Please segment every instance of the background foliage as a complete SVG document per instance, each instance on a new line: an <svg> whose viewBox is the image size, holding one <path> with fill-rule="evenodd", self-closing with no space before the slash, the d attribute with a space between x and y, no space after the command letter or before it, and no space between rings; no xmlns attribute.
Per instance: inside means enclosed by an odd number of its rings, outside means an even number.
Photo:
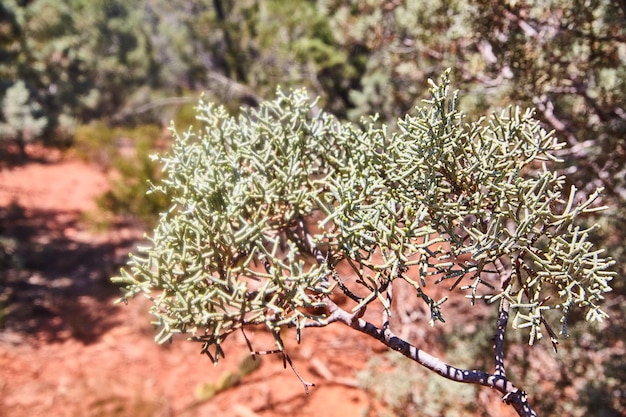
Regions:
<svg viewBox="0 0 626 417"><path fill-rule="evenodd" d="M362 114L378 113L383 122L390 122L413 107L427 89L426 79L438 77L447 66L453 69L454 84L461 89L461 107L476 115L510 104L536 107L542 123L568 145L560 153L565 162L559 167L584 196L599 186L605 187L604 201L610 208L600 216L586 219L603 225L592 238L620 261L626 253L626 132L626 7L622 1L598 0L503 1L317 0L306 1L136 0L129 1L45 0L7 0L0 3L0 126L12 126L11 106L21 105L31 117L30 135L47 143L71 144L94 119L103 127L122 124L129 128L145 123L167 124L203 90L208 100L222 102L235 113L241 104L256 104L272 95L277 85L285 87L301 86L322 97L318 105L343 119L357 121ZM562 341L561 355L569 361L550 382L573 389L577 394L560 400L549 386L537 386L544 401L554 403L555 411L579 416L591 411L608 415L623 413L625 383L619 376L625 367L623 340L626 311L624 282L617 278L607 307L612 318L597 330L570 326L571 341ZM138 184L136 175L145 176L151 169L143 168L121 174L130 181L120 181L117 202L126 201L125 183ZM22 84L29 94L26 102L3 100ZM21 140L15 130L3 128L2 146ZM520 370L527 368L547 378L538 361L525 365L519 352ZM150 205L135 202L128 205L142 210ZM155 133L148 142L158 142L163 135ZM622 277L626 271L626 263L617 266ZM116 131L115 138L135 136Z"/></svg>

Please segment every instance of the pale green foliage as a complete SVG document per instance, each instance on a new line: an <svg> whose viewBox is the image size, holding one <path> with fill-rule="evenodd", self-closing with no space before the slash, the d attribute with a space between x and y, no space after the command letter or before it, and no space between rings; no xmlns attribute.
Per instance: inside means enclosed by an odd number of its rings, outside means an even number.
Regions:
<svg viewBox="0 0 626 417"><path fill-rule="evenodd" d="M278 328L287 325L301 329L312 321L324 326L326 316L323 309L325 297L342 290L362 307L378 299L388 308L383 292L394 279L405 279L430 308L433 320L442 320L441 303L429 297L427 285L443 282L467 291L469 299L493 301L504 298L510 301L518 328L529 327L531 344L540 335L547 310L559 310L564 318L571 306L586 307L588 320L604 317L597 303L609 288L611 262L586 241L588 231L575 226L577 217L592 210L596 196L577 202L573 188L566 197L562 193L563 179L546 168L559 144L528 112L513 108L469 124L456 107L456 96L449 97L448 72L439 85L432 84L430 101L398 121L399 132L391 133L374 118L362 121L364 128L340 122L325 113L317 112L305 92L279 93L277 100L262 103L258 110L244 109L237 119L220 107L201 102L197 113L205 128L177 135L171 153L160 158L166 177L156 190L171 196L172 204L155 229L151 245L130 258L129 267L113 280L125 284L126 299L142 292L155 301L151 311L162 330L157 340L167 341L173 333L190 333L219 357L223 340L232 332L249 324L266 324L282 349ZM352 277L340 276L334 269L341 261L352 266ZM510 273L496 273L496 264L509 265Z"/></svg>
<svg viewBox="0 0 626 417"><path fill-rule="evenodd" d="M264 323L273 329L285 324L304 323L306 316L298 308L318 305L327 292L326 267L307 267L301 248L301 239L288 231L294 222L312 212L322 181L312 180L329 174L334 168L324 163L321 153L339 149L332 139L338 126L330 116L309 117L310 104L305 92L299 91L290 96L281 96L275 103L265 103L258 111L250 110L237 119L230 117L223 108L203 103L198 108L199 118L205 122L206 132L179 134L170 155L161 158L167 177L159 188L171 196L175 205L162 218L154 233L153 244L146 259L132 257L133 277L124 273L131 293L156 287L165 290L155 298L154 312L164 327L160 340L165 340L174 332L207 328L209 341L218 345L224 337L243 324ZM255 261L269 266L264 270L253 269Z"/></svg>
<svg viewBox="0 0 626 417"><path fill-rule="evenodd" d="M31 95L23 81L18 81L6 91L6 94L2 101L2 115L5 122L0 122L0 137L18 141L21 145L38 137L43 131L47 124L47 119L39 115L41 111L41 107L36 101L32 100Z"/></svg>

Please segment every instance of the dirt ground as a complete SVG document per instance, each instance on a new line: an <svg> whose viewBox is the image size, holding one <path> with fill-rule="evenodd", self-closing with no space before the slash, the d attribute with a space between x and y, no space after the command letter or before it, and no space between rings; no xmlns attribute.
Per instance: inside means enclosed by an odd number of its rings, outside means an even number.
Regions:
<svg viewBox="0 0 626 417"><path fill-rule="evenodd" d="M302 416L363 416L379 406L356 386L355 374L380 347L344 332L340 327L306 331L302 344L289 347L290 356L303 378L316 384L307 396L303 386L290 368L284 369L282 357L275 355L262 356L260 367L241 379L231 388L211 394L213 384L237 372L239 362L249 356L245 340L238 336L228 341L228 356L216 366L199 353L200 345L180 340L164 347L153 343L154 332L149 322L147 301L137 300L127 306L113 304L119 292L108 280L142 236L142 231L126 228L114 228L100 233L84 222L85 214L96 210L94 198L107 189L107 176L94 166L66 158L57 151L30 148L29 152L34 161L0 169L0 230L5 238L0 286L2 311L0 337L0 416L22 417L44 416L194 416L215 415L248 417L281 415ZM250 334L256 350L273 349L272 341L264 331Z"/></svg>
<svg viewBox="0 0 626 417"><path fill-rule="evenodd" d="M288 352L296 368L305 380L316 384L307 396L300 380L279 355L264 355L251 372L243 376L239 374L240 364L250 356L244 337L238 334L227 341L227 357L215 367L206 356L199 355L200 346L182 339L161 347L153 342L154 331L149 322L147 300L136 300L126 305L113 304L120 293L109 280L143 236L143 231L127 227L114 227L99 232L83 220L97 208L93 199L107 189L107 177L98 167L65 157L57 151L33 148L29 150L32 160L22 165L0 168L0 235L4 239L0 263L0 417L59 417L98 416L135 417L236 416L240 417L269 416L334 417L391 415L382 403L357 385L356 373L365 367L371 357L386 351L383 346L337 324L321 329L307 329L299 346L293 337L285 337ZM248 334L256 350L265 350L274 348L270 335L260 330ZM495 394L489 401L504 415L513 415ZM225 381L230 381L223 390L215 388Z"/></svg>

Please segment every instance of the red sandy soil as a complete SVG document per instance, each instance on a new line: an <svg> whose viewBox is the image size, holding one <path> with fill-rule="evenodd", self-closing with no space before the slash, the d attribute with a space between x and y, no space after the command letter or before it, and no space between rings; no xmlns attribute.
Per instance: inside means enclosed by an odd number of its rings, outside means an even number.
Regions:
<svg viewBox="0 0 626 417"><path fill-rule="evenodd" d="M335 331L312 330L305 335L303 344L290 347L290 356L304 378L316 384L306 396L303 386L290 368L284 369L282 358L276 355L263 356L261 367L245 378L235 387L219 393L210 400L200 401L198 393L203 384L213 383L224 373L237 370L237 363L249 353L242 336L228 341L228 356L216 366L199 354L200 346L180 339L165 347L153 343L154 332L149 323L148 303L138 299L126 306L113 304L118 294L108 279L142 235L141 231L117 228L104 233L95 231L81 221L86 213L97 209L93 199L107 189L107 177L99 168L80 161L66 159L57 151L30 149L29 154L36 153L36 161L0 169L0 205L3 209L1 229L7 234L18 237L17 248L10 256L28 258L22 271L2 272L2 288L10 301L0 334L0 416L188 416L215 415L248 417L281 415L338 417L366 415L372 405L365 392L355 387L354 371L365 365L374 348L358 338L346 338L340 328ZM272 341L264 331L249 335L258 350L273 349ZM20 254L20 240L29 242Z"/></svg>
<svg viewBox="0 0 626 417"><path fill-rule="evenodd" d="M18 166L0 168L0 236L14 236L6 247L14 267L0 272L0 308L0 417L155 416L269 416L336 417L384 415L384 406L356 385L355 372L364 368L369 358L386 350L381 345L338 324L322 329L307 329L300 345L295 344L294 337L287 337L289 354L303 378L316 384L307 396L297 377L278 355L263 356L260 368L245 377L235 387L222 391L209 400L202 400L199 394L203 385L214 382L227 372L236 370L239 362L249 354L244 338L237 334L227 341L227 357L215 367L206 356L199 355L200 346L181 339L162 347L153 342L154 331L149 323L148 301L136 299L127 306L113 304L119 292L109 280L142 235L142 231L116 227L104 232L95 231L83 222L84 213L95 210L94 198L107 189L107 177L98 167L63 157L61 153L31 148L37 159ZM273 342L265 331L248 334L257 350L273 349ZM495 407L502 410L498 396L493 394Z"/></svg>

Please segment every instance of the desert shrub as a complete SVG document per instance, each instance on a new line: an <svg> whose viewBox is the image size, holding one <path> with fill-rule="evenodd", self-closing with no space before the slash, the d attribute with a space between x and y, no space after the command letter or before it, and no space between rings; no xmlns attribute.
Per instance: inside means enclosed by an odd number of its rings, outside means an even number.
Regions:
<svg viewBox="0 0 626 417"><path fill-rule="evenodd" d="M306 327L322 327L338 321L375 339L449 380L487 386L499 391L520 415L534 416L525 392L515 386L506 374L504 344L509 322L532 344L546 336L556 345L559 331L565 334L569 312L581 309L589 322L606 318L600 304L614 274L610 269L613 262L587 241L592 228L581 228L578 218L601 209L596 203L601 189L586 198L577 198L575 188L564 190L564 178L547 168L560 146L551 133L543 130L531 111L513 108L470 122L457 108L457 94L450 94L448 72L437 85L431 81L431 100L397 121L398 132L392 132L374 117L362 120L360 125L343 123L328 114L314 110L315 104L303 90L279 94L274 101L261 103L258 109L245 109L235 118L225 108L202 102L197 109L203 128L175 134L171 151L158 158L166 174L153 190L169 197L169 207L161 215L148 245L140 250L114 280L124 285L124 301L142 293L153 301L151 312L160 331L156 340L163 343L177 334L188 334L215 363L224 355L224 342L230 334L263 324L275 338L277 350L291 363L280 334L283 327L296 327L299 341ZM408 283L429 312L428 323L444 322L446 295L434 299L433 285L465 293L470 304L486 304L498 315L493 331L493 373L451 366L395 335L390 327L394 280ZM383 306L379 325L362 318L371 304ZM343 308L334 301L339 294L353 303ZM467 323L489 316L468 314ZM353 272L339 274L340 263Z"/></svg>

